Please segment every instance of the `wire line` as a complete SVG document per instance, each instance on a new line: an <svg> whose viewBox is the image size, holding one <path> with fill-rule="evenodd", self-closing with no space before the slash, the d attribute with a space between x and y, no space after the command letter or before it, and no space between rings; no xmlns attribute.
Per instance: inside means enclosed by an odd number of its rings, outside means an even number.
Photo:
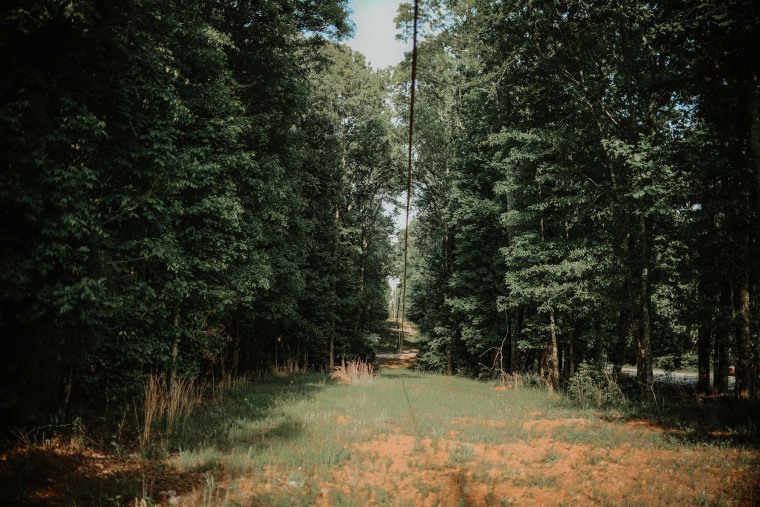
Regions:
<svg viewBox="0 0 760 507"><path fill-rule="evenodd" d="M409 217L410 211L412 180L412 154L415 92L416 84L417 48L417 34L418 26L419 0L414 0L414 7L412 50L411 86L409 120L408 157L407 186L407 197L405 222L404 255L403 284L401 324L399 334L399 352L401 352L403 347L403 335L404 331L407 278L408 242ZM408 405L415 436L415 444L419 436L415 415L406 387L403 375L401 377L403 391Z"/></svg>
<svg viewBox="0 0 760 507"><path fill-rule="evenodd" d="M404 258L401 323L399 337L399 352L401 352L403 345L405 318L407 279L408 246L409 222L412 182L413 148L414 103L415 101L417 54L417 42L419 7L419 0L414 0L414 7L412 49L411 85L409 119L408 154L407 191L404 245Z"/></svg>

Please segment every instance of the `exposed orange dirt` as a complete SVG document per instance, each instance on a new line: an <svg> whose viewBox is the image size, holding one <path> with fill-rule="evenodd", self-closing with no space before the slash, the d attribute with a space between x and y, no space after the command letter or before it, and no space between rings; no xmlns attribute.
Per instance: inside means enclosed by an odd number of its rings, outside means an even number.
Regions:
<svg viewBox="0 0 760 507"><path fill-rule="evenodd" d="M517 423L489 418L463 417L452 419L450 428L434 438L409 435L409 429L400 427L379 435L366 435L367 440L344 445L348 457L325 471L304 469L295 481L288 471L273 465L254 477L217 477L212 499L207 490L207 478L197 472L180 472L159 460L121 459L65 445L19 449L0 454L0 505L71 505L116 504L135 506L135 495L145 490L158 505L172 505L169 498L158 495L163 491L175 490L181 497L180 505L260 505L283 504L300 499L302 503L324 507L347 504L445 507L507 505L549 506L570 505L644 505L659 506L693 504L740 506L760 505L760 456L755 448L722 448L718 446L673 446L674 451L653 442L673 432L648 421L602 420L595 418L552 418L541 412L530 412L531 420ZM416 364L416 350L406 350L399 354L385 354L378 358L382 368L413 368ZM477 427L487 428L495 443L464 442L462 435ZM355 423L354 419L338 413L333 421L338 427ZM506 404L513 391L500 391ZM96 499L90 504L81 498Z"/></svg>
<svg viewBox="0 0 760 507"><path fill-rule="evenodd" d="M607 421L580 419L548 419L540 413L532 413L534 419L521 425L530 438L505 438L505 443L487 444L461 442L460 431L454 429L438 438L416 438L400 430L347 446L351 457L333 468L331 482L320 482L315 471L310 488L293 482L275 466L265 471L266 481L230 477L218 479L215 505L261 505L250 498L291 498L302 493L320 507L343 503L346 498L357 498L370 505L458 506L523 505L673 505L687 497L695 502L719 499L718 505L759 505L757 466L724 466L757 460L757 451L708 447L674 451L641 444L649 437L666 430L646 421ZM182 505L199 505L202 501L204 477L197 473L181 473L159 461L118 459L91 451L53 446L46 448L17 449L0 455L0 501L4 505L90 505L84 498L110 504L134 505L134 494L149 490L155 502L170 506L169 499L158 496L161 491L175 490L182 495ZM576 428L606 434L632 430L641 438L615 447L585 443L573 443L561 438L562 432ZM494 431L509 431L506 421L468 417L453 419L453 426L464 429L480 425ZM28 468L23 475L8 476L8 470L21 464ZM337 414L335 424L350 425L351 419Z"/></svg>
<svg viewBox="0 0 760 507"><path fill-rule="evenodd" d="M315 473L311 487L305 486L304 491L310 490L315 505L324 507L343 504L348 498L365 505L399 505L441 507L508 505L551 506L568 505L677 505L685 501L747 506L760 505L756 450L701 448L673 451L641 444L667 430L647 421L603 421L596 419L550 419L540 412L533 412L521 428L529 436L523 439L508 436L502 444L474 444L461 441L462 431L454 429L439 438L416 438L401 430L377 436L367 441L347 445L351 458L332 469L332 481L324 483ZM294 485L273 467L264 483L254 484L244 478L227 482L226 500L244 505L251 499L269 495L273 498L292 498ZM615 447L585 442L574 443L561 434L574 429L608 434L629 436L632 431L641 438ZM382 368L412 368L416 363L416 351L409 350L399 354L386 354L378 358ZM463 430L476 425L495 431L507 431L508 421L466 417L451 421ZM754 465L725 468L726 463L735 464L743 460ZM351 421L339 414L335 424L346 425Z"/></svg>
<svg viewBox="0 0 760 507"><path fill-rule="evenodd" d="M610 426L614 423L589 422L579 419L533 421L529 428L545 432L527 440L501 444L466 444L458 440L455 432L437 439L419 439L404 433L384 434L365 442L353 444L349 448L352 458L334 469L332 482L318 484L315 504L324 507L336 504L335 497L363 500L369 505L399 505L456 507L462 505L475 506L506 505L676 505L686 497L698 502L702 499L721 499L720 505L757 505L757 490L753 494L751 483L757 479L750 470L736 468L727 473L722 467L723 460L739 460L742 452L711 449L679 451L640 448L627 443L613 449L600 449L588 444L573 444L557 440L551 436L552 429L597 424ZM240 479L235 482L234 493L226 497L245 506L245 499L261 494L288 495L289 484L273 470L271 478L257 488ZM503 426L501 421L462 419L455 422L464 426L474 424L495 428ZM742 497L735 499L736 487L749 491ZM636 424L644 432L657 430Z"/></svg>

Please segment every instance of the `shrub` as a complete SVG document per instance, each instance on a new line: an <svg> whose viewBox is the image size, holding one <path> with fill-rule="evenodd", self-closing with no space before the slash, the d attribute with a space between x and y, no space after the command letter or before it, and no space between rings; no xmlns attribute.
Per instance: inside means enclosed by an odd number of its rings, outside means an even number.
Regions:
<svg viewBox="0 0 760 507"><path fill-rule="evenodd" d="M686 353L681 355L667 355L654 358L652 367L664 369L666 372L678 370L697 370L697 355L692 353Z"/></svg>
<svg viewBox="0 0 760 507"><path fill-rule="evenodd" d="M654 358L653 363L653 368L660 368L666 371L673 371L677 369L677 358L672 355L666 355Z"/></svg>
<svg viewBox="0 0 760 507"><path fill-rule="evenodd" d="M584 407L593 406L597 407L608 406L616 406L624 404L626 399L622 391L618 385L614 377L603 368L584 362L579 367L578 371L570 379L567 392L569 398L577 402Z"/></svg>

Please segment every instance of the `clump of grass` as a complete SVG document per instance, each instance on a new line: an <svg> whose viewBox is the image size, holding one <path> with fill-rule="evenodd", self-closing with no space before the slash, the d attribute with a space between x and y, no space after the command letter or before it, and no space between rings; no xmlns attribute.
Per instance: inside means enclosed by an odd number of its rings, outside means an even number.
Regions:
<svg viewBox="0 0 760 507"><path fill-rule="evenodd" d="M140 443L143 448L149 444L153 436L153 430L162 427L167 434L171 434L192 412L202 401L204 388L189 379L173 379L167 382L166 375L150 375L146 381L143 404L143 428L140 438Z"/></svg>
<svg viewBox="0 0 760 507"><path fill-rule="evenodd" d="M335 380L341 384L366 384L372 382L376 374L373 367L370 363L358 359L347 363L344 360L341 365L334 368L330 375Z"/></svg>
<svg viewBox="0 0 760 507"><path fill-rule="evenodd" d="M211 382L211 399L220 403L224 402L227 396L236 396L243 392L253 381L251 375L247 374L234 376L227 372L218 379L214 378Z"/></svg>
<svg viewBox="0 0 760 507"><path fill-rule="evenodd" d="M465 444L454 445L449 449L448 460L451 465L466 463L472 461L476 458L476 453L474 449L471 445L464 443Z"/></svg>
<svg viewBox="0 0 760 507"><path fill-rule="evenodd" d="M561 455L557 452L552 450L548 452L541 458L540 462L543 463L547 464L552 463L560 459Z"/></svg>
<svg viewBox="0 0 760 507"><path fill-rule="evenodd" d="M536 472L534 473L530 473L523 477L513 479L513 484L517 487L528 487L549 488L556 487L558 483L557 477L547 475L541 472Z"/></svg>
<svg viewBox="0 0 760 507"><path fill-rule="evenodd" d="M218 468L223 456L219 451L210 447L206 447L192 451L182 451L181 449L175 459L175 463L183 470L192 470L200 472L206 472Z"/></svg>

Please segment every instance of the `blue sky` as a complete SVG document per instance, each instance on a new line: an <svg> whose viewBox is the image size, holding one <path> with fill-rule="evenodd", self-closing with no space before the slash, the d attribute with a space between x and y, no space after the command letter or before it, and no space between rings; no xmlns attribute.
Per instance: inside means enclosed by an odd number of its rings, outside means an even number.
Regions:
<svg viewBox="0 0 760 507"><path fill-rule="evenodd" d="M405 51L411 51L410 43L395 41L396 30L394 21L399 3L408 3L409 0L353 0L349 3L349 7L353 12L349 15L355 26L355 35L353 39L344 41L349 47L364 54L368 61L374 68L382 69L395 64L403 60ZM395 227L398 231L405 226L405 209L399 210L399 214L393 215L393 206L387 203L384 207L386 213L394 218ZM396 281L388 281L395 287Z"/></svg>
<svg viewBox="0 0 760 507"><path fill-rule="evenodd" d="M349 3L349 7L353 12L350 16L356 27L354 38L344 42L351 48L364 54L374 68L384 68L390 65L394 65L403 59L404 52L409 50L407 43L395 41L396 28L393 19L396 15L398 5L402 3L408 3L407 0L353 0Z"/></svg>

